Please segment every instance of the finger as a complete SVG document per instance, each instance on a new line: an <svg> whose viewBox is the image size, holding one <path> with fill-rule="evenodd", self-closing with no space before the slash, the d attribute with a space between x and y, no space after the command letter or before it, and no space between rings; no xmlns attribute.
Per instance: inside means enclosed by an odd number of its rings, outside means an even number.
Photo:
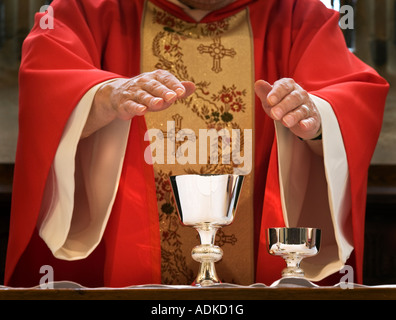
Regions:
<svg viewBox="0 0 396 320"><path fill-rule="evenodd" d="M294 116L293 122L289 122L287 119L288 115L285 116L282 121L284 125L290 129L294 134L306 140L312 139L312 138L317 136L317 134L321 127L321 119L319 114L315 106L311 104L303 105L298 108L294 111L293 110Z"/></svg>
<svg viewBox="0 0 396 320"><path fill-rule="evenodd" d="M307 91L303 90L297 85L294 90L289 93L285 96L283 98L280 102L275 105L271 111L273 115L276 120L280 120L282 118L291 111L296 110L299 115L305 109L298 109L303 105L309 101L309 97Z"/></svg>
<svg viewBox="0 0 396 320"><path fill-rule="evenodd" d="M295 88L295 83L293 79L285 78L284 78L275 82L271 90L268 95L268 102L271 106L275 106L277 104L293 91Z"/></svg>
<svg viewBox="0 0 396 320"><path fill-rule="evenodd" d="M317 137L319 132L320 132L321 126L320 121L312 117L308 118L300 121L295 127L290 129L293 132L299 137L305 140L310 140Z"/></svg>
<svg viewBox="0 0 396 320"><path fill-rule="evenodd" d="M187 97L193 93L196 88L194 83L187 81L182 82L183 89L183 93L179 98L176 93L168 88L157 80L150 80L142 85L142 89L146 91L148 95L144 97L137 102L147 105L151 111L156 111L161 110L165 107L169 106L174 103L177 98L182 99Z"/></svg>
<svg viewBox="0 0 396 320"><path fill-rule="evenodd" d="M272 90L272 86L267 82L263 80L258 80L255 84L254 86L255 92L261 101L264 109L268 114L270 110L270 106L267 100L268 95L271 90Z"/></svg>
<svg viewBox="0 0 396 320"><path fill-rule="evenodd" d="M141 88L143 90L148 94L147 98L155 97L160 98L164 101L170 104L174 102L177 98L177 93L176 93L160 82L154 79L150 80L142 83ZM140 90L139 95L143 95L144 94ZM139 103L143 103L145 101L141 100L140 99Z"/></svg>
<svg viewBox="0 0 396 320"><path fill-rule="evenodd" d="M131 99L126 99L132 101L139 105L145 106L150 111L159 111L164 109L170 106L172 102L173 98L168 99L167 96L168 98L169 93L173 93L172 97L175 94L171 91L166 92L168 93L163 94L163 97L154 96L145 90L141 89L139 89L134 92L130 98Z"/></svg>
<svg viewBox="0 0 396 320"><path fill-rule="evenodd" d="M135 116L141 116L145 114L147 112L148 108L147 106L140 104L132 100L126 100L120 105L119 112L119 118L123 119L124 120L129 120Z"/></svg>
<svg viewBox="0 0 396 320"><path fill-rule="evenodd" d="M307 119L311 117L311 113L310 109L307 105L303 104L305 105L300 105L300 106L287 113L282 119L283 124L287 127L290 128L294 126L299 122L305 119Z"/></svg>
<svg viewBox="0 0 396 320"><path fill-rule="evenodd" d="M180 97L184 95L186 90L182 83L171 73L167 71L163 70L156 70L153 72L154 78L160 82L168 88L176 93L176 97Z"/></svg>
<svg viewBox="0 0 396 320"><path fill-rule="evenodd" d="M308 118L301 120L298 124L302 130L306 131L307 132L316 132L320 129L317 128L320 128L320 124L318 125L316 120L312 117L311 117L309 118Z"/></svg>
<svg viewBox="0 0 396 320"><path fill-rule="evenodd" d="M196 88L194 83L188 81L184 81L182 82L183 88L183 92L181 96L174 97L173 91L170 91L164 90L164 92L167 92L164 96L163 91L161 95L161 88L159 88L159 94L155 92L154 91L153 97L147 97L148 101L144 103L148 103L149 111L159 111L164 109L168 107L173 103L174 103L176 99L183 99L189 96L194 92Z"/></svg>

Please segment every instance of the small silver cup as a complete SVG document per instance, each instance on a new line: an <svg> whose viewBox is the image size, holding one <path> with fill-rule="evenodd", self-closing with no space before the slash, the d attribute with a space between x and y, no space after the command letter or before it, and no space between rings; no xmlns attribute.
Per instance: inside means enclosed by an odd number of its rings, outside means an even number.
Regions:
<svg viewBox="0 0 396 320"><path fill-rule="evenodd" d="M280 256L286 261L286 268L282 270L282 278L291 277L304 277L304 272L300 265L302 259L316 255L320 249L321 230L316 228L269 228L267 231L267 247L268 251L271 255Z"/></svg>
<svg viewBox="0 0 396 320"><path fill-rule="evenodd" d="M216 284L220 282L215 269L215 262L221 260L223 255L223 250L214 244L217 230L232 223L235 217L238 201L242 186L244 177L239 175L187 175L171 176L170 180L177 209L180 220L183 225L195 228L199 234L201 244L192 249L192 258L201 264L194 285L199 286L206 286Z"/></svg>

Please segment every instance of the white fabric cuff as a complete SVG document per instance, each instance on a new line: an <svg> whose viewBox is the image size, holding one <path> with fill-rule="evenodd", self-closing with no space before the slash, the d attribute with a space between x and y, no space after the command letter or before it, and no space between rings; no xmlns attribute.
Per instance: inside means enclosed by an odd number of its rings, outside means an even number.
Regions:
<svg viewBox="0 0 396 320"><path fill-rule="evenodd" d="M93 251L100 242L114 202L121 173L128 136L130 121L116 120L88 137L80 141L81 134L89 114L95 93L103 83L90 89L80 101L70 117L65 128L48 177L38 224L39 233L54 255L58 259L73 260L85 258Z"/></svg>

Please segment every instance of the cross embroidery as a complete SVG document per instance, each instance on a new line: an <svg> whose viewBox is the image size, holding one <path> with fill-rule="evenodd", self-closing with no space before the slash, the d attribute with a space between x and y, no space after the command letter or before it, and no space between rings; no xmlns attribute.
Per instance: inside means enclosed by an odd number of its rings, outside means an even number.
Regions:
<svg viewBox="0 0 396 320"><path fill-rule="evenodd" d="M183 118L179 114L175 114L172 118L175 122L175 127L173 132L173 130L169 132L162 129L162 133L165 140L169 138L170 139L175 142L175 150L178 150L172 152L172 155L177 157L181 156L181 150L179 150L179 148L184 141L180 141L178 138L178 135L184 135L186 140L186 138L192 140L190 141L195 141L197 135L193 134L186 134L182 128L182 122Z"/></svg>
<svg viewBox="0 0 396 320"><path fill-rule="evenodd" d="M177 132L169 132L170 135L169 138L172 138L174 139L176 134L181 130L182 126L182 122L183 116L182 118L179 114L175 114L172 118L175 122L175 131ZM168 132L164 130L162 132L165 139L167 139L168 137Z"/></svg>
<svg viewBox="0 0 396 320"><path fill-rule="evenodd" d="M199 53L203 54L205 53L209 53L212 58L213 56L213 65L212 70L217 73L221 72L222 71L221 64L221 59L225 57L226 56L232 57L233 58L236 54L235 50L233 48L229 49L226 49L221 43L221 38L219 37L215 37L212 44L208 46L204 46L203 44L199 45L198 49Z"/></svg>
<svg viewBox="0 0 396 320"><path fill-rule="evenodd" d="M228 235L225 234L224 231L220 229L216 234L216 244L221 247L228 243L228 244L235 245L238 240L234 234Z"/></svg>

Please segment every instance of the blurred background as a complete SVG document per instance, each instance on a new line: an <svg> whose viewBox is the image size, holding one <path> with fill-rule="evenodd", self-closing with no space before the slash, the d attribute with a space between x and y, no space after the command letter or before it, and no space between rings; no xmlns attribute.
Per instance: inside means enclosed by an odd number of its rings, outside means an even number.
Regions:
<svg viewBox="0 0 396 320"><path fill-rule="evenodd" d="M325 5L347 15L351 12L343 9L353 8L353 21L345 20L346 25L342 25L347 45L354 54L373 67L390 83L391 87L387 102L382 132L371 164L368 185L366 224L366 241L364 275L364 283L370 285L396 283L396 119L396 0L322 0ZM18 132L18 72L20 61L22 43L32 27L35 13L44 5L49 5L52 1L36 0L0 0L0 285L3 279L5 254L6 250L12 189L12 180ZM352 23L353 29L344 28ZM333 57L335 65L338 57Z"/></svg>

